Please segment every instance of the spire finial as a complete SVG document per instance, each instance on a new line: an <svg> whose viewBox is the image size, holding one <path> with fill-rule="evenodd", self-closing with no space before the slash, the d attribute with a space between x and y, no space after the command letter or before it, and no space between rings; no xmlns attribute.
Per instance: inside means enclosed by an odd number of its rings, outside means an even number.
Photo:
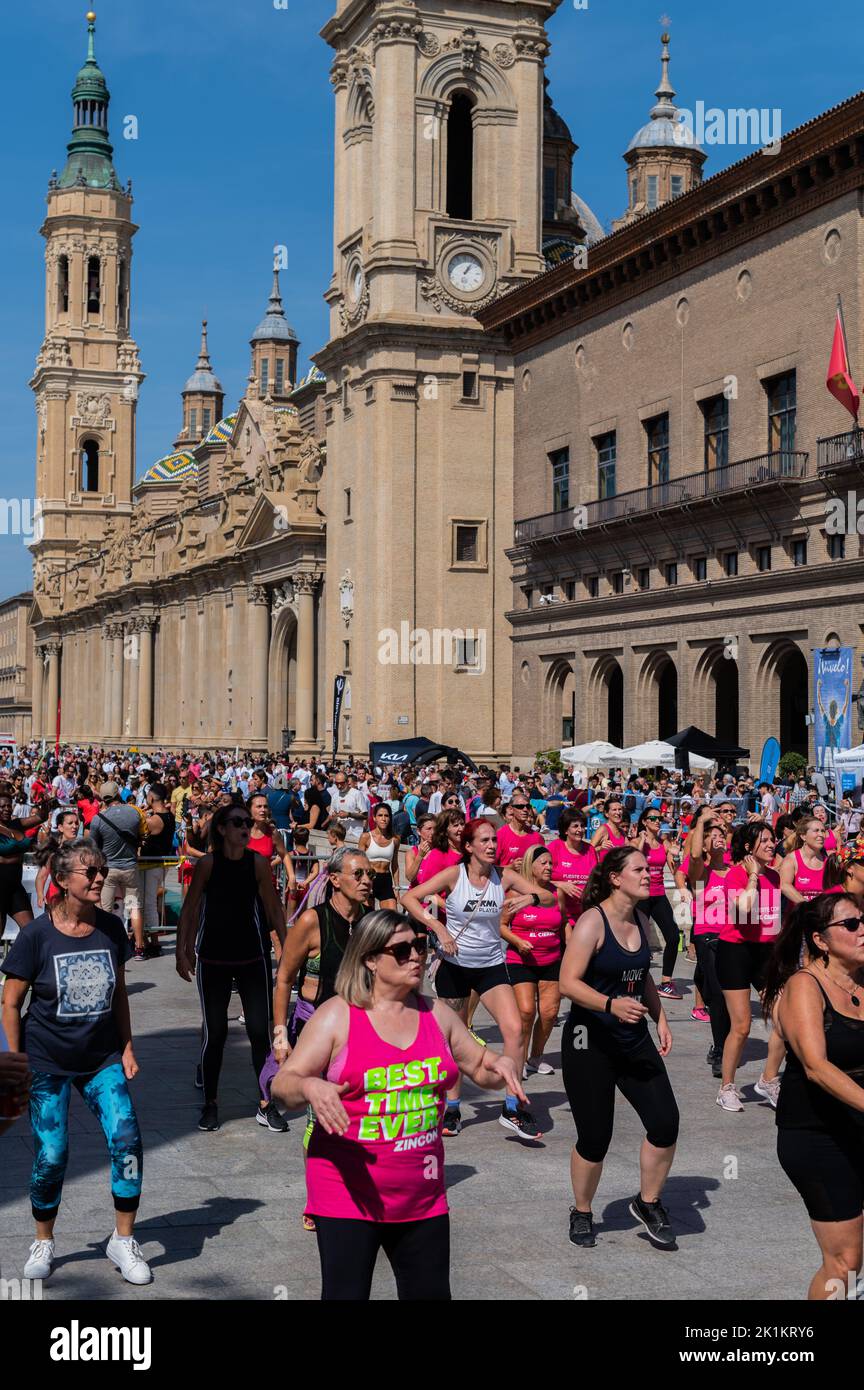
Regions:
<svg viewBox="0 0 864 1390"><path fill-rule="evenodd" d="M196 371L201 370L205 370L211 372L212 368L209 356L207 332L208 320L202 319L202 333L199 357L196 366Z"/></svg>
<svg viewBox="0 0 864 1390"><path fill-rule="evenodd" d="M282 302L279 280L279 270L278 263L274 261L273 274L273 280L267 312L279 314L284 316L284 310Z"/></svg>
<svg viewBox="0 0 864 1390"><path fill-rule="evenodd" d="M662 71L661 80L655 94L660 101L666 99L671 102L676 94L669 81L670 43L670 33L665 29L661 36L662 49L661 54L661 65Z"/></svg>
<svg viewBox="0 0 864 1390"><path fill-rule="evenodd" d="M88 46L87 61L95 63L95 28L96 12L91 10L87 12L86 17L88 24Z"/></svg>

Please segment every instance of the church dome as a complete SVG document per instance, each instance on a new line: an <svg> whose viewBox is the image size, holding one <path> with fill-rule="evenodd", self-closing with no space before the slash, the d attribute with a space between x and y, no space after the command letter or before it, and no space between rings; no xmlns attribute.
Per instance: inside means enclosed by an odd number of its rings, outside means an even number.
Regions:
<svg viewBox="0 0 864 1390"><path fill-rule="evenodd" d="M571 197L572 205L579 215L579 219L587 234L586 239L587 245L591 246L604 238L606 234L602 225L597 217L587 203L574 192Z"/></svg>
<svg viewBox="0 0 864 1390"><path fill-rule="evenodd" d="M700 147L690 125L681 120L681 114L674 101L675 93L669 79L669 35L665 32L662 36L662 72L661 81L655 93L657 101L650 113L650 120L637 131L627 148L628 154L636 150L666 148L700 151Z"/></svg>
<svg viewBox="0 0 864 1390"><path fill-rule="evenodd" d="M233 432L237 417L237 411L224 417L214 426L202 441L202 445L225 443L230 442Z"/></svg>
<svg viewBox="0 0 864 1390"><path fill-rule="evenodd" d="M278 270L274 270L273 286L265 315L255 330L250 341L253 343L261 341L281 341L300 342L296 334L286 319L279 288Z"/></svg>
<svg viewBox="0 0 864 1390"><path fill-rule="evenodd" d="M195 370L185 384L182 394L195 393L224 395L223 388L213 372L209 354L207 338L207 320L203 320L202 325L202 338L200 351Z"/></svg>
<svg viewBox="0 0 864 1390"><path fill-rule="evenodd" d="M156 462L144 476L142 482L147 483L176 483L181 481L189 475L197 476L197 461L193 453L186 451L182 451L169 454Z"/></svg>

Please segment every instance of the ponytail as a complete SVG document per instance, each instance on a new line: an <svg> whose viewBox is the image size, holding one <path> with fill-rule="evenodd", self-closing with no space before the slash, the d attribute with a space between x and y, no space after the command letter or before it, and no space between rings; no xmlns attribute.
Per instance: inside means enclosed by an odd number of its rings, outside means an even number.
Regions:
<svg viewBox="0 0 864 1390"><path fill-rule="evenodd" d="M588 878L582 900L583 911L595 906L609 897L614 890L610 876L620 874L629 856L643 852L634 845L626 845L611 849L591 872Z"/></svg>

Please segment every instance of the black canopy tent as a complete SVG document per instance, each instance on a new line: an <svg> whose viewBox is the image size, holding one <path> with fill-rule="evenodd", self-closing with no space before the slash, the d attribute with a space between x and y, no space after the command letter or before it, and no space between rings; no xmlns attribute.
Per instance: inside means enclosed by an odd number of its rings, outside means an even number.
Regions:
<svg viewBox="0 0 864 1390"><path fill-rule="evenodd" d="M690 726L663 740L676 749L676 766L689 772L689 755L693 754L711 759L719 763L734 763L743 758L749 758L749 750L730 743L724 743L694 726Z"/></svg>
<svg viewBox="0 0 864 1390"><path fill-rule="evenodd" d="M461 762L476 771L476 765L471 758L457 748L432 741L424 737L418 737L403 740L369 743L371 764L383 767L402 767L416 763L430 763L444 758L450 766Z"/></svg>

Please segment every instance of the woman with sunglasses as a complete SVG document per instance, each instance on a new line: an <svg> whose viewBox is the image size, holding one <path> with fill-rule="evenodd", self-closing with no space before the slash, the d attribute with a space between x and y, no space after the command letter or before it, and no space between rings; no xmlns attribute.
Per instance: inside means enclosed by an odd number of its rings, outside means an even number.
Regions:
<svg viewBox="0 0 864 1390"><path fill-rule="evenodd" d="M237 985L257 1083L271 1047L272 989L269 935L274 932L283 946L286 932L284 912L275 889L268 861L248 849L252 821L244 806L228 805L217 809L210 823L210 852L197 862L181 912L177 935L177 971L184 981L197 980L203 1023L202 1048L200 1062L205 1100L197 1128L208 1133L219 1130L218 1086L228 1029L228 1015L233 981ZM288 1126L270 1100L262 1094L260 1086L256 1122L274 1132L287 1132Z"/></svg>
<svg viewBox="0 0 864 1390"><path fill-rule="evenodd" d="M497 832L497 863L500 868L505 868L523 857L532 845L544 845L543 835L532 827L532 808L527 795L517 787L507 807L507 821Z"/></svg>
<svg viewBox="0 0 864 1390"><path fill-rule="evenodd" d="M825 851L825 827L822 821L812 815L805 814L797 821L795 829L790 839L791 843L790 851L783 860L780 869L780 882L782 894L787 904L796 905L823 892L824 871L827 858Z"/></svg>
<svg viewBox="0 0 864 1390"><path fill-rule="evenodd" d="M655 922L663 937L664 947L658 993L665 998L679 1000L683 997L675 985L673 977L680 941L680 930L671 904L666 893L664 875L667 870L674 875L677 862L669 846L661 837L662 812L650 805L642 813L637 823L637 836L633 843L645 856L649 871L649 897L639 905L641 910Z"/></svg>
<svg viewBox="0 0 864 1390"><path fill-rule="evenodd" d="M59 896L60 891L50 878L50 861L61 845L71 843L78 839L79 831L79 820L77 811L58 811L55 820L55 828L38 852L37 857L40 867L37 873L34 886L38 907L44 911L45 906Z"/></svg>
<svg viewBox="0 0 864 1390"><path fill-rule="evenodd" d="M395 911L397 903L394 875L398 877L399 838L393 833L393 814L389 803L383 802L375 806L373 813L374 827L360 837L359 847L371 864L374 872L373 897L380 907Z"/></svg>
<svg viewBox="0 0 864 1390"><path fill-rule="evenodd" d="M734 1083L752 1023L750 1000L752 988L761 993L769 960L780 930L782 900L779 875L773 867L774 851L773 831L766 821L752 821L738 827L732 840L732 867L723 881L727 896L726 911L720 926L715 969L731 1023L723 1049L721 1086L715 1103L726 1112L737 1113L743 1110L742 1099ZM783 1057L783 1043L776 1030L771 1030L764 1069L753 1089L775 1109L781 1089L779 1071Z"/></svg>
<svg viewBox="0 0 864 1390"><path fill-rule="evenodd" d="M336 983L337 996L325 1003L305 1027L297 1046L272 1082L272 1093L289 1109L308 1103L316 1118L308 1148L306 1214L314 1221L322 1272L322 1300L368 1301L379 1250L383 1249L394 1272L399 1301L449 1301L449 1219L444 1177L444 1150L440 1131L444 1094L459 1071L487 1090L506 1086L524 1101L513 1060L479 1044L445 1003L426 999L421 992L428 938L401 914L381 909L366 916L349 943Z"/></svg>
<svg viewBox="0 0 864 1390"><path fill-rule="evenodd" d="M808 1289L808 1300L816 1301L852 1297L862 1264L862 1215L864 1211L864 922L858 902L850 895L825 893L796 906L785 923L766 972L763 1006L766 1018L775 1015L786 1045L786 1067L777 1110L777 1153L782 1168L803 1199L823 1260Z"/></svg>
<svg viewBox="0 0 864 1390"><path fill-rule="evenodd" d="M542 1056L556 1020L560 998L558 980L567 922L566 894L557 889L557 903L547 906L531 904L517 909L514 904L520 895L511 889L506 898L501 918L501 934L507 944L506 962L523 1025L523 1079L532 1072L550 1076L555 1069ZM533 846L515 867L525 880L538 890L547 890L552 886L553 862L549 847Z"/></svg>
<svg viewBox="0 0 864 1390"><path fill-rule="evenodd" d="M483 818L469 821L463 830L460 864L447 868L403 895L403 907L417 923L436 937L438 957L434 982L437 993L466 1021L473 990L501 1031L504 1052L520 1073L522 1065L522 1022L505 960L501 931L501 916L507 891L514 890L510 912L529 906L556 906L558 892L531 883L513 868L497 869L495 829ZM519 1101L518 1093L507 1091L499 1120L503 1127L532 1142L540 1138L540 1131L531 1113ZM449 1089L443 1134L455 1137L462 1129L458 1081ZM426 909L422 900L430 895L444 897L447 919L443 926Z"/></svg>
<svg viewBox="0 0 864 1390"><path fill-rule="evenodd" d="M100 851L87 842L66 842L55 851L50 864L51 877L60 892L45 912L20 933L4 964L3 1026L11 1051L28 1053L31 1071L30 1106L34 1153L30 1196L36 1231L23 1277L44 1280L52 1273L55 1253L54 1228L60 1206L69 1150L69 1104L74 1086L101 1125L110 1154L115 1225L105 1253L131 1284L148 1284L153 1277L132 1234L142 1186L143 1146L128 1083L139 1072L133 1049L124 969L133 952L121 920L98 906L107 869ZM29 1010L22 1021L21 1010L29 990Z"/></svg>

